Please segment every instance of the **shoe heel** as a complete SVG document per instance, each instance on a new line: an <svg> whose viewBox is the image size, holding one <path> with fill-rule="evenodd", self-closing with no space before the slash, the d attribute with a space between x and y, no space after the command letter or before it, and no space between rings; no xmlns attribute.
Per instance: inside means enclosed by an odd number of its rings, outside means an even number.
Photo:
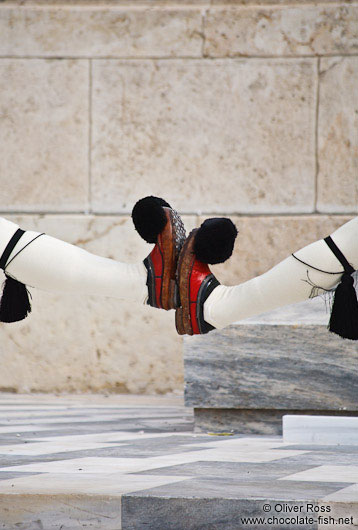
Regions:
<svg viewBox="0 0 358 530"><path fill-rule="evenodd" d="M174 279L170 279L169 290L169 297L170 309L176 309L180 307L180 300L179 289L177 283Z"/></svg>
<svg viewBox="0 0 358 530"><path fill-rule="evenodd" d="M178 308L181 306L180 293L179 287L177 282L176 280L172 280L172 281L174 284L174 292L173 296L174 304L174 308Z"/></svg>
<svg viewBox="0 0 358 530"><path fill-rule="evenodd" d="M182 307L178 307L180 308L176 309L175 318L176 329L179 335L185 335L185 332L183 322L183 309Z"/></svg>

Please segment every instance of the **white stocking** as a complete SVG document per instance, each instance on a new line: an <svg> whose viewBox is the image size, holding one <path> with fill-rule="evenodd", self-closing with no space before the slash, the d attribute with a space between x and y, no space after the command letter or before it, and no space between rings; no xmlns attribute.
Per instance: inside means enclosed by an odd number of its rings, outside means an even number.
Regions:
<svg viewBox="0 0 358 530"><path fill-rule="evenodd" d="M9 263L13 256L29 242L33 240L40 232L26 231L20 239L11 253L7 262L6 272L12 277L28 286L51 292L76 293L91 295L97 295L133 301L143 304L148 296L146 284L147 271L143 263L131 264L121 263L114 260L94 255L83 249L45 234L39 237L31 243ZM0 257L11 238L19 227L14 223L0 217Z"/></svg>
<svg viewBox="0 0 358 530"><path fill-rule="evenodd" d="M267 272L257 277L236 286L229 287L220 285L211 293L204 305L204 320L219 329L239 320L272 310L278 307L303 301L310 297L312 286L307 282L308 278L312 283L325 289L331 289L340 281L341 275L323 273L306 266L290 256ZM312 266L325 271L334 272L343 271L343 267L323 239L309 245L294 253L298 258ZM358 269L358 216L342 226L330 235L333 240L354 269Z"/></svg>

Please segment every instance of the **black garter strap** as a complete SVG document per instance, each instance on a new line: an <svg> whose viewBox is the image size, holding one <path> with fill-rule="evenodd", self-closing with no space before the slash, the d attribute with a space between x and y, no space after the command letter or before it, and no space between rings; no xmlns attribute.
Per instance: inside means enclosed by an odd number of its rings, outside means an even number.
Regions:
<svg viewBox="0 0 358 530"><path fill-rule="evenodd" d="M334 242L330 236L327 237L323 239L329 247L332 252L342 265L344 269L345 273L352 274L355 270L349 263L346 258L341 251Z"/></svg>
<svg viewBox="0 0 358 530"><path fill-rule="evenodd" d="M18 229L12 237L6 247L3 253L0 258L0 269L1 269L5 271L5 266L6 268L7 261L12 251L19 240L25 232L24 230L20 229Z"/></svg>
<svg viewBox="0 0 358 530"><path fill-rule="evenodd" d="M46 233L41 233L39 234L29 242L13 256L7 264L7 260L9 257L16 244L25 232L24 230L18 229L10 240L3 253L0 259L0 268L6 273L5 269L15 258L18 254L22 252L25 248L38 238L43 235Z"/></svg>
<svg viewBox="0 0 358 530"><path fill-rule="evenodd" d="M347 273L351 275L355 270L349 263L341 251L334 242L330 236L323 238L325 242L336 257L343 267L345 271L334 272L326 271L313 266L307 263L300 259L292 253L292 255L296 260L309 267L317 271L327 274L331 274L333 275Z"/></svg>

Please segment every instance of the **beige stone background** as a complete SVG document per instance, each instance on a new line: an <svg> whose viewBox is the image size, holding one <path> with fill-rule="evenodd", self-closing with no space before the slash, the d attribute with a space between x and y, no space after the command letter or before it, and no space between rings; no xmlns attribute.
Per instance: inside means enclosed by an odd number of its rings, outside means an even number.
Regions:
<svg viewBox="0 0 358 530"><path fill-rule="evenodd" d="M148 194L161 195L183 214L188 229L205 219L217 215L232 216L239 230L234 256L227 264L214 268L222 283L235 284L261 273L302 246L326 235L358 212L358 2L278 0L146 1L59 2L0 2L0 215L16 221L22 228L42 231L106 257L133 262L145 258L151 247L141 241L131 225L130 212L137 199ZM32 290L34 311L26 321L0 327L0 390L78 392L182 393L183 369L181 342L174 329L174 314L111 299L50 294Z"/></svg>

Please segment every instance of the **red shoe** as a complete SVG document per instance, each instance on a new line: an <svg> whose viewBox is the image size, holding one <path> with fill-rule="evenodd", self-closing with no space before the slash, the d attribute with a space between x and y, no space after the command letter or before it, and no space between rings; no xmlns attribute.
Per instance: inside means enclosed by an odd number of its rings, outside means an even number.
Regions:
<svg viewBox="0 0 358 530"><path fill-rule="evenodd" d="M179 254L186 237L184 226L180 217L164 200L154 197L146 197L136 203L132 213L133 221L138 232L147 242L155 243L153 250L144 261L147 272L148 299L147 304L157 308L168 310L178 308L180 304L179 295L176 280L176 271Z"/></svg>
<svg viewBox="0 0 358 530"><path fill-rule="evenodd" d="M207 333L215 328L204 320L203 308L206 300L212 292L220 283L209 269L208 264L220 263L225 261L231 256L237 231L233 223L229 219L220 218L216 219L209 219L203 223L199 229L194 229L189 235L184 244L179 257L177 272L177 279L181 303L181 307L176 310L176 329L180 335L186 334L190 335Z"/></svg>

